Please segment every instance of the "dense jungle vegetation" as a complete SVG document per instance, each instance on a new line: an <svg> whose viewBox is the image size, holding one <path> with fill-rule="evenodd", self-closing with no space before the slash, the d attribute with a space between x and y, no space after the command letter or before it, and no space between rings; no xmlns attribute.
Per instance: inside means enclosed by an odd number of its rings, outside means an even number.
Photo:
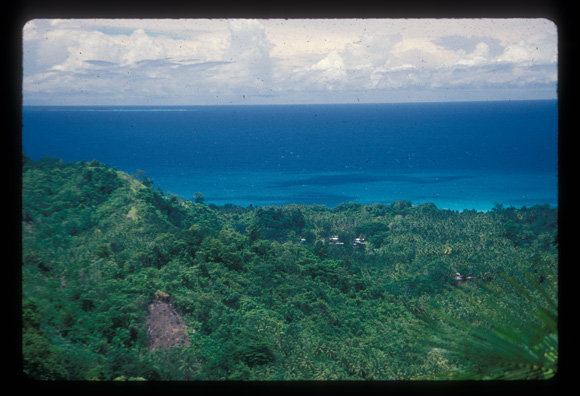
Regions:
<svg viewBox="0 0 580 396"><path fill-rule="evenodd" d="M34 162L24 156L22 180L22 370L29 378L45 380L386 380L470 378L551 378L557 370L557 295L558 279L557 210L544 205L518 209L497 204L490 212L440 210L432 204L413 205L407 201L370 205L344 203L336 207L292 205L249 208L207 205L201 192L188 200L162 191L142 171L130 176L96 161L65 163L53 157ZM151 350L147 324L150 305L161 297L170 303L185 324L188 342Z"/></svg>

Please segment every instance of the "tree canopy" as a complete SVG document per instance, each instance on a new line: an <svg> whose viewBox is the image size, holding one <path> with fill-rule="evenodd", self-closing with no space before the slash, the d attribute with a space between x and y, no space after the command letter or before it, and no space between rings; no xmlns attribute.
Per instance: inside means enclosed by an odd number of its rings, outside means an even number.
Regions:
<svg viewBox="0 0 580 396"><path fill-rule="evenodd" d="M488 379L515 376L548 378L557 371L557 298L558 278L557 209L544 205L520 208L497 206L490 212L441 210L431 204L413 205L408 201L369 205L344 203L335 207L292 205L249 208L207 205L201 192L187 200L155 188L142 170L134 177L95 161L65 163L52 157L38 161L24 160L22 224L23 372L32 379L55 380L400 380L432 378L457 378L459 374ZM151 348L148 320L151 304L161 298L169 305L187 341L163 348ZM505 355L497 353L507 342L521 360L503 365ZM528 323L538 329L537 336L511 334ZM478 344L453 342L466 334L477 338ZM510 332L497 339L498 323L505 323ZM526 352L536 356L530 364Z"/></svg>

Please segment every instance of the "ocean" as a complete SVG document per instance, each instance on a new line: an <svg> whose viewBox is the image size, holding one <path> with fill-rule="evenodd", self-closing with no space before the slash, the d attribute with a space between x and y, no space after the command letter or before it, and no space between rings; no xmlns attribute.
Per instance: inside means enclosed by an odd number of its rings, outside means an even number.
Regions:
<svg viewBox="0 0 580 396"><path fill-rule="evenodd" d="M197 106L81 107L23 106L23 153L34 160L53 155L66 161L96 160L132 175L141 170L166 192L192 199L195 192L203 192L206 203L220 205L228 203L244 207L291 204L317 204L333 207L343 202L356 202L368 204L408 200L413 204L430 202L443 209L484 211L492 209L496 203L518 207L545 204L558 206L558 123L557 100L487 102L366 104L226 106Z"/></svg>

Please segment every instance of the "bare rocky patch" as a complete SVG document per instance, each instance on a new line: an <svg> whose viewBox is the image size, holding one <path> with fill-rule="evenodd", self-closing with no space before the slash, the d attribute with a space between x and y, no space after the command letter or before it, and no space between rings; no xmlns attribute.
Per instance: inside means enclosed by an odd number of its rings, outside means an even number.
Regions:
<svg viewBox="0 0 580 396"><path fill-rule="evenodd" d="M176 311L169 301L169 295L161 292L156 292L156 299L149 305L149 314L146 319L147 332L149 337L149 348L153 351L158 349L178 346L190 344L189 338L185 324L181 317Z"/></svg>

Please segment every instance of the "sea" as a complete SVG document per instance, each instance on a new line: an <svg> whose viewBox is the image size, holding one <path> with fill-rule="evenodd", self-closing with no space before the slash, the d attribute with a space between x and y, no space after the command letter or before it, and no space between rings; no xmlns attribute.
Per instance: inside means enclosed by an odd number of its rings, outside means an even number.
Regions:
<svg viewBox="0 0 580 396"><path fill-rule="evenodd" d="M22 148L25 155L36 160L51 156L66 161L95 160L132 175L142 170L165 193L193 200L195 192L203 193L206 204L224 205L231 204L241 207L294 204L336 206L344 202L371 204L408 200L411 204L434 203L439 209L489 211L497 205L520 207L541 204L558 206L558 100L527 101L295 105L153 106L23 106Z"/></svg>

